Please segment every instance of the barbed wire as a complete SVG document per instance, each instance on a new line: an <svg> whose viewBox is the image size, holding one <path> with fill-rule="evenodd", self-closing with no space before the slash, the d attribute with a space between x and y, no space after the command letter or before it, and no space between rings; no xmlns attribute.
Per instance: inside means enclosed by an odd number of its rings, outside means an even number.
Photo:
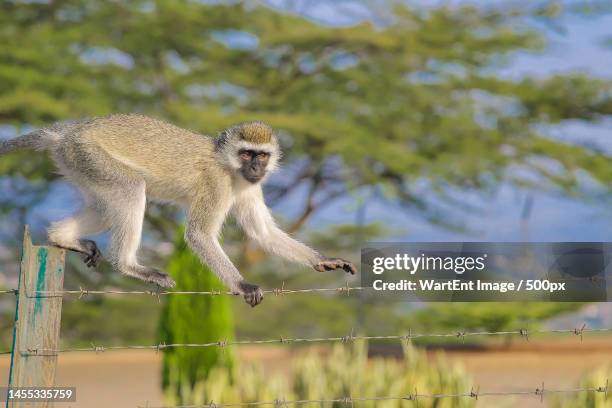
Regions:
<svg viewBox="0 0 612 408"><path fill-rule="evenodd" d="M354 335L352 331L349 335L332 337L294 338L287 338L283 337L272 339L248 340L231 340L223 339L218 341L206 343L161 343L153 345L132 345L100 346L92 343L90 347L75 347L54 349L36 348L29 348L20 352L23 355L53 356L59 353L78 352L94 352L99 353L107 351L128 350L154 350L158 351L171 348L196 348L217 347L224 348L229 346L244 345L306 343L335 342L348 343L359 340L397 340L408 341L421 338L457 338L463 341L468 337L489 336L518 335L528 341L531 334L558 334L567 333L579 336L582 340L584 333L593 332L612 332L612 328L587 328L584 323L581 328L565 329L543 329L531 331L523 328L511 331L488 331L468 332L460 331L449 333L412 333L410 329L407 334L399 335ZM10 351L4 351L0 354L10 354Z"/></svg>
<svg viewBox="0 0 612 408"><path fill-rule="evenodd" d="M93 290L80 287L78 290L37 291L34 291L30 293L26 292L27 297L62 297L68 295L78 295L79 300L88 295L105 295L109 294L122 295L148 295L157 297L175 295L197 295L220 296L226 295L229 296L241 296L240 294L229 291L213 290L215 291L177 291L155 290ZM361 291L374 288L369 287L355 286L351 286L347 283L346 285L338 287L324 288L286 289L283 284L280 288L276 288L263 290L264 294L282 295L289 294L318 293L330 292L350 295L349 294L354 291ZM7 293L19 294L18 289L11 289L7 290L0 290L0 294Z"/></svg>
<svg viewBox="0 0 612 408"><path fill-rule="evenodd" d="M583 392L594 393L603 393L606 399L607 397L609 383L607 379L605 386L591 387L584 387L565 389L546 389L543 383L534 389L520 391L516 390L506 391L482 391L472 388L469 392L459 393L446 393L426 394L415 392L411 394L400 396L345 397L324 399L308 399L294 400L276 399L272 401L259 401L235 403L218 403L210 402L206 404L196 405L160 406L155 406L145 405L138 408L217 408L258 406L271 405L277 407L283 407L291 405L321 404L328 403L342 403L352 406L357 402L396 401L414 401L418 403L419 399L469 398L478 399L481 397L491 397L524 396L531 395L538 396L542 402L546 394L575 393L579 393Z"/></svg>
<svg viewBox="0 0 612 408"><path fill-rule="evenodd" d="M240 296L240 294L230 291L215 290L211 291L177 291L155 290L122 290L106 289L98 290L79 287L80 289L48 291L35 291L27 293L27 297L62 297L68 295L78 295L78 300L90 295L148 295L157 297L175 295L231 296ZM348 295L353 291L359 291L374 290L374 288L369 286L350 286L347 282L344 286L327 288L284 289L284 281L281 287L263 290L263 294L272 294L278 296L288 294L321 293L329 292L344 293ZM589 282L593 284L600 282L606 282L606 280L599 277L575 278L557 278L554 280ZM19 289L7 289L0 290L0 294L19 294ZM428 280L446 281L453 280L450 278L439 278L433 277Z"/></svg>

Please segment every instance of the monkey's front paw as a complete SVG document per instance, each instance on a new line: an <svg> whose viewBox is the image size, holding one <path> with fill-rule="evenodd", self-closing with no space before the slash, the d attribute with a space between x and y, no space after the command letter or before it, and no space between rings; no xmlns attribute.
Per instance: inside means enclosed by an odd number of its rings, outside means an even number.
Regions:
<svg viewBox="0 0 612 408"><path fill-rule="evenodd" d="M166 288L170 288L175 287L176 283L173 278L172 278L166 273L156 269L152 268L147 271L145 278L146 281L154 283L162 287Z"/></svg>
<svg viewBox="0 0 612 408"><path fill-rule="evenodd" d="M344 271L353 275L356 273L356 267L350 262L340 258L327 258L314 265L314 269L320 272L330 271L337 269L343 269Z"/></svg>
<svg viewBox="0 0 612 408"><path fill-rule="evenodd" d="M251 305L253 307L259 304L263 301L264 295L263 290L259 286L251 284L244 282L240 282L238 286L241 294L242 294L247 304Z"/></svg>
<svg viewBox="0 0 612 408"><path fill-rule="evenodd" d="M79 242L82 247L85 251L85 256L84 260L85 264L89 267L96 267L101 259L102 259L102 255L95 242L91 240L80 240Z"/></svg>

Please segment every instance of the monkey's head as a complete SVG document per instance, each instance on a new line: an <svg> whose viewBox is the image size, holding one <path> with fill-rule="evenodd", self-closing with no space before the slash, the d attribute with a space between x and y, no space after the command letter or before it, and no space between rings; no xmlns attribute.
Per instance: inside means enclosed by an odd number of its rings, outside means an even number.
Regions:
<svg viewBox="0 0 612 408"><path fill-rule="evenodd" d="M256 121L243 123L222 131L217 139L217 150L225 164L238 173L247 181L254 184L263 181L267 175L276 169L280 155L278 143L271 127L264 123Z"/></svg>

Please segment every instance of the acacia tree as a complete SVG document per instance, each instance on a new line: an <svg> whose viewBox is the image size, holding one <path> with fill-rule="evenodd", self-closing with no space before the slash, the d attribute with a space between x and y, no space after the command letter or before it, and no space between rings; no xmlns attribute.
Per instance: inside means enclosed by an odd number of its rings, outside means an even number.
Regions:
<svg viewBox="0 0 612 408"><path fill-rule="evenodd" d="M209 135L237 121L256 119L268 121L280 131L291 172L267 188L267 200L273 205L300 189L307 189L306 199L287 229L297 232L314 213L350 192L371 186L408 209L416 209L432 222L455 226L460 223L443 203L456 205L448 188L471 192L492 192L502 181L534 188L557 187L567 194L581 192L576 174L583 174L608 187L612 178L610 156L593 148L562 143L541 135L539 126L577 119L592 122L611 112L610 82L578 74L558 75L546 78L500 79L490 72L513 52L541 50L545 45L544 36L524 22L532 15L550 15L550 7L528 10L484 10L473 7L439 8L421 11L401 6L389 10L388 18L375 24L370 20L344 27L323 25L278 9L241 4L211 4L189 1L136 1L124 3L57 0L49 3L0 2L0 121L20 131L26 126L39 126L58 120L119 111L137 111L158 116ZM0 202L0 208L15 215L17 224L27 217L28 209L45 198L49 183L31 182L43 180L59 184L45 156L23 153L4 158L0 164L0 174L25 176L28 181L12 177ZM165 240L172 240L177 221L175 210L158 206L146 215L153 232ZM1 237L16 246L14 228ZM256 259L245 247L245 260ZM521 167L525 172L508 171Z"/></svg>
<svg viewBox="0 0 612 408"><path fill-rule="evenodd" d="M535 125L553 124L572 119L592 121L611 112L610 82L577 74L517 80L501 79L491 74L491 67L511 52L542 49L544 38L536 31L516 22L528 16L521 10L483 11L475 7L439 8L425 12L399 6L393 9L393 18L376 28L369 20L347 27L331 27L266 7L246 7L241 3L211 5L188 1L137 1L126 3L88 2L75 0L46 3L2 3L0 113L3 123L18 126L44 124L55 120L114 111L143 111L205 133L213 133L236 121L252 119L266 120L283 133L289 161L299 157L301 165L288 181L270 187L269 200L279 200L298 187L308 185L308 199L290 229L297 230L316 210L348 192L366 185L382 185L398 200L409 206L417 206L436 219L439 215L430 201L413 193L415 182L427 182L434 194L445 195L445 185L483 192L505 181L529 185L551 183L568 191L579 188L575 172L582 171L607 186L612 179L609 156L593 149L561 143L540 135ZM48 170L40 157L20 156L2 162L2 174L23 174L30 177ZM518 164L540 178L522 177L506 170ZM551 159L561 166L553 172L539 159Z"/></svg>

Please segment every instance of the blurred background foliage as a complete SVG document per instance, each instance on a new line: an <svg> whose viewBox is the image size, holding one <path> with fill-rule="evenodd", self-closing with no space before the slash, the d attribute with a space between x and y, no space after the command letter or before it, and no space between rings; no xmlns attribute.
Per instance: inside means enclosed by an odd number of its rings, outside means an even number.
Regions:
<svg viewBox="0 0 612 408"><path fill-rule="evenodd" d="M33 2L0 0L0 119L2 133L10 136L60 120L120 112L142 112L210 136L238 121L263 120L277 128L284 151L284 170L266 186L266 201L274 208L287 203L296 191L305 192L290 219L280 219L285 229L326 251L358 261L360 244L392 235L394 225L362 222L363 193L382 198L390 207L417 212L428 222L452 229L464 229L463 215L477 210L470 203L456 199L453 190L490 194L505 183L533 190L550 189L565 196L588 197L592 184L608 195L612 180L611 158L606 152L589 145L572 144L549 138L540 129L574 119L594 124L612 113L611 81L579 73L505 78L494 73L516 52L542 53L548 42L540 27L526 22L533 17L554 27L563 8L555 2L494 7L442 6L421 9L398 2L359 2L367 11L367 17L349 25L322 24L293 11L290 1L269 3L172 0L99 1L63 0ZM527 309L506 305L431 305L415 311L411 307L392 309L361 303L357 297L296 296L267 297L263 305L252 310L239 301L177 299L161 304L149 298L87 298L65 301L62 340L67 343L153 343L157 339L192 338L183 327L201 327L202 343L219 335L208 331L212 311L221 308L219 330L231 336L234 319L238 337L265 337L346 334L353 328L396 333L400 330L512 329L579 308L579 304L532 305ZM0 158L0 235L2 263L6 285L12 287L22 225L29 221L39 233L49 220L44 210L49 199L68 207L76 197L57 176L45 154L22 152ZM183 216L175 207L149 205L142 256L150 263L167 264L182 289L205 290L216 285L181 244L172 245ZM249 279L266 287L316 287L344 285L344 276L316 274L261 255L230 222L224 231L224 246ZM143 287L111 272L107 265L91 272L73 255L65 287ZM357 221L352 225L335 224L314 232L306 228L314 215L340 200L351 198ZM2 341L8 342L14 305L3 300ZM189 360L176 352L167 361ZM172 376L170 366L166 366L167 382ZM196 359L219 359L201 354Z"/></svg>
<svg viewBox="0 0 612 408"><path fill-rule="evenodd" d="M453 395L464 393L470 389L471 383L462 370L449 364L442 356L432 359L427 357L425 353L408 344L404 344L400 359L368 358L368 344L362 342L349 345L337 345L325 353L313 349L303 353L294 360L291 376L280 374L266 375L261 366L244 364L240 367L241 381L237 383L233 381L226 368L216 368L208 381L198 382L194 388L192 402L199 405L222 401L240 401L246 403L258 401L279 401L330 399L333 395L338 401L317 403L316 406L328 408L340 408L348 405L341 398L349 396L353 398L377 396L408 396L417 393L421 395L444 392ZM418 399L419 407L432 408L466 408L475 406L475 400L471 398L452 397L437 399L423 398ZM355 401L354 404L363 407L397 408L414 406L414 401L404 400L380 400L376 401Z"/></svg>

